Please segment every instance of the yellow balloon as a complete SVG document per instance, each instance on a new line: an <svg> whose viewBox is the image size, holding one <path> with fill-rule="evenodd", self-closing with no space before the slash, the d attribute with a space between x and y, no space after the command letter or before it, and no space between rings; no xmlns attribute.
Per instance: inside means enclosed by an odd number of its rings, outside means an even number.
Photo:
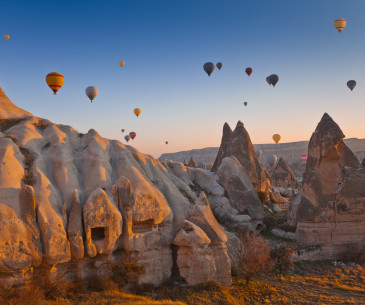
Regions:
<svg viewBox="0 0 365 305"><path fill-rule="evenodd" d="M61 88L64 83L64 76L61 74L56 72L52 72L46 75L46 81L48 85L54 93L55 94Z"/></svg>
<svg viewBox="0 0 365 305"><path fill-rule="evenodd" d="M9 40L10 36L6 34L7 35L4 35L5 40Z"/></svg>
<svg viewBox="0 0 365 305"><path fill-rule="evenodd" d="M134 114L138 117L141 113L141 109L137 108L134 109Z"/></svg>
<svg viewBox="0 0 365 305"><path fill-rule="evenodd" d="M125 64L125 62L124 61L120 61L119 64L122 68Z"/></svg>
<svg viewBox="0 0 365 305"><path fill-rule="evenodd" d="M280 141L281 137L279 134L274 134L272 137L275 143L278 143Z"/></svg>
<svg viewBox="0 0 365 305"><path fill-rule="evenodd" d="M340 34L341 32L345 27L346 25L346 20L342 18L339 18L334 21L334 26L338 31Z"/></svg>

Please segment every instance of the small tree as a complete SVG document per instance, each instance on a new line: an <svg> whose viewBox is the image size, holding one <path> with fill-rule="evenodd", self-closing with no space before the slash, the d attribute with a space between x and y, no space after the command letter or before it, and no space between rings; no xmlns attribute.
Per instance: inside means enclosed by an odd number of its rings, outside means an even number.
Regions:
<svg viewBox="0 0 365 305"><path fill-rule="evenodd" d="M271 257L274 262L276 266L278 266L280 274L282 273L283 269L285 269L293 265L292 257L294 254L294 248L290 246L286 243L281 243L279 246L275 247L271 250Z"/></svg>
<svg viewBox="0 0 365 305"><path fill-rule="evenodd" d="M241 242L239 246L236 250L238 251L238 257L237 268L236 272L238 276L245 278L247 285L253 276L258 274L268 272L272 270L273 264L270 254L270 246L267 240L266 240L255 231L250 234L250 232L238 233L237 236Z"/></svg>

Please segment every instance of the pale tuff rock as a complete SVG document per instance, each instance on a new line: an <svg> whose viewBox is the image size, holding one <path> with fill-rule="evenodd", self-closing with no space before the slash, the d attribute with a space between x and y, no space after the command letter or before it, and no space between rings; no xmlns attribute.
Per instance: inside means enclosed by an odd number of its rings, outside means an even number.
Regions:
<svg viewBox="0 0 365 305"><path fill-rule="evenodd" d="M121 234L122 217L120 213L110 201L105 192L101 189L95 189L89 196L84 206L83 211L84 223L86 238L86 247L88 256L94 257L98 254L110 254L114 248L116 241Z"/></svg>
<svg viewBox="0 0 365 305"><path fill-rule="evenodd" d="M72 196L71 207L69 214L68 226L67 228L68 238L70 242L70 246L71 254L72 258L78 260L84 257L83 229L82 218L82 209L80 201L80 196L77 190L75 190Z"/></svg>
<svg viewBox="0 0 365 305"><path fill-rule="evenodd" d="M38 227L36 221L34 194L32 186L23 186L18 193L19 193L18 202L19 203L20 215L17 215L14 209L5 205L0 202L0 272L14 272L20 269L23 269L38 265L41 261L41 247Z"/></svg>
<svg viewBox="0 0 365 305"><path fill-rule="evenodd" d="M219 178L219 182L221 183L228 194L228 197L233 207L241 213L248 213L248 215L259 222L261 222L264 216L260 200L255 189L252 184L244 169L235 157L227 157L222 160L217 172Z"/></svg>
<svg viewBox="0 0 365 305"><path fill-rule="evenodd" d="M192 222L197 225L204 230L211 241L210 247L214 253L215 264L217 272L217 281L222 284L227 285L231 285L231 272L229 259L226 247L227 237L215 218L210 207L209 202L204 192L202 192L199 197L199 200L189 208L188 215L188 220Z"/></svg>
<svg viewBox="0 0 365 305"><path fill-rule="evenodd" d="M100 266L107 262L124 262L125 254L131 256L137 264L144 266L146 271L140 278L138 282L158 285L170 278L173 264L171 245L176 235L183 227L188 215L203 227L211 242L197 259L204 263L206 257L211 260L214 271L207 272L203 279L214 277L221 283L230 283L229 262L225 244L226 239L213 215L206 198L198 199L197 193L203 189L218 202L224 201L224 191L217 181L217 175L197 170L194 175L195 183L191 178L191 171L196 170L177 163L163 165L154 158L118 141L105 139L92 129L85 134L81 134L69 126L55 124L47 120L35 117L12 104L0 90L0 215L0 269L10 274L0 279L0 285L11 282L16 278L17 283L24 281L22 274L39 264L42 259L54 266L55 273L67 270L77 262L77 278L88 279L104 272ZM239 213L231 207L232 215Z"/></svg>
<svg viewBox="0 0 365 305"><path fill-rule="evenodd" d="M132 199L132 188L130 180L126 176L121 176L113 187L113 194L114 200L118 205L119 210L122 212L123 223L122 230L122 246L126 251L130 251L131 247L130 240L133 234L132 231L133 214Z"/></svg>
<svg viewBox="0 0 365 305"><path fill-rule="evenodd" d="M213 251L209 248L210 240L203 230L189 221L184 221L184 227L177 235L174 241L174 244L179 247L178 251L177 264L179 268L180 274L185 280L187 284L193 285L209 281L216 280L217 273L216 270L214 255Z"/></svg>
<svg viewBox="0 0 365 305"><path fill-rule="evenodd" d="M308 151L308 159L303 181L303 195L296 214L297 224L296 236L298 241L308 244L318 244L323 246L323 259L335 259L359 252L358 255L364 255L365 243L365 170L352 152L343 142L344 135L339 127L328 114L324 114L310 140Z"/></svg>

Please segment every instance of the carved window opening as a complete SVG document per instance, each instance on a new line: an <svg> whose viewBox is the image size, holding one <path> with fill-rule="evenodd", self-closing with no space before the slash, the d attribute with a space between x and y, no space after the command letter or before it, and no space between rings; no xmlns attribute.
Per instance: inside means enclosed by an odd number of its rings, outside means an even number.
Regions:
<svg viewBox="0 0 365 305"><path fill-rule="evenodd" d="M149 220L139 222L135 221L132 222L132 229L133 233L140 233L152 231L152 230L154 226L154 220L152 219L147 219Z"/></svg>
<svg viewBox="0 0 365 305"><path fill-rule="evenodd" d="M105 227L96 227L91 229L91 237L93 241L97 241L102 240L105 238Z"/></svg>

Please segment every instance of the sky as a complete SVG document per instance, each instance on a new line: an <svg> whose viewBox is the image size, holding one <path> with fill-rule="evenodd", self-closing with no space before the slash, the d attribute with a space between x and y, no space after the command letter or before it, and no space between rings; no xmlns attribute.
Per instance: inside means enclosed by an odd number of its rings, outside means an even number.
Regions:
<svg viewBox="0 0 365 305"><path fill-rule="evenodd" d="M105 137L124 141L121 129L138 133L136 139L128 143L145 153L158 157L163 153L220 146L223 123L228 122L233 129L239 119L243 122L254 144L273 143L272 134L280 133L282 143L309 139L325 111L339 124L346 137L365 138L365 24L364 20L365 0L316 0L304 1L282 0L271 1L221 0L202 0L58 1L1 1L0 36L0 86L16 105L38 116L73 127L83 133L93 128ZM64 75L66 81L57 95L53 95L44 78L49 72L58 72ZM224 63L221 70L216 69L209 78L203 69L203 64L210 61ZM92 104L84 94L87 86L97 86L99 93ZM340 35L333 26L333 20L344 17L348 24ZM279 81L275 88L266 83L266 77L274 73L279 75ZM357 80L357 86L352 92L346 87L347 80ZM246 67L253 67L253 73L249 78L244 72ZM137 106L143 110L138 118L132 113ZM118 64L119 60L126 61L122 69ZM10 40L3 39L4 34L10 34Z"/></svg>

